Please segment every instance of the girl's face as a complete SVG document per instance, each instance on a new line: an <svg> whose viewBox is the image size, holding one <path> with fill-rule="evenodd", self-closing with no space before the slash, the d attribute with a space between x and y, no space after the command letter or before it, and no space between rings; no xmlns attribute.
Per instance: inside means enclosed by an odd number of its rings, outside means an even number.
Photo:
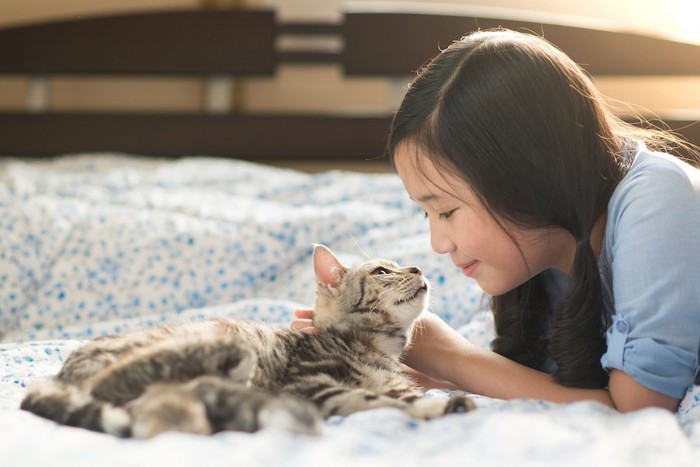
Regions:
<svg viewBox="0 0 700 467"><path fill-rule="evenodd" d="M448 253L457 267L466 275L474 278L485 292L492 295L501 295L515 288L546 269L554 268L569 273L575 250L575 240L569 232L559 228L529 229L514 226L504 221L498 222L478 199L465 181L450 173L442 173L426 156L409 144L403 144L398 147L394 158L397 171L409 195L426 213L430 226L431 244L434 251L440 254Z"/></svg>

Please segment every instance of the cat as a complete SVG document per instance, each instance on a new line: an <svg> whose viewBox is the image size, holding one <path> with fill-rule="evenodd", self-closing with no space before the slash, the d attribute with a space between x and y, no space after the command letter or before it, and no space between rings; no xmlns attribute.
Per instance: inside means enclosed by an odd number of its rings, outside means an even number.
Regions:
<svg viewBox="0 0 700 467"><path fill-rule="evenodd" d="M149 438L167 430L206 434L227 430L252 431L273 426L294 432L312 434L320 433L323 419L335 415L345 416L358 411L381 407L398 408L419 419L432 419L445 414L470 411L476 407L469 398L457 395L446 400L424 397L419 386L401 371L400 358L410 342L416 320L428 306L429 284L419 267L403 267L384 259L369 260L355 267L346 267L326 246L316 245L312 254L317 284L313 324L320 332L312 333L286 328L275 328L261 323L220 318L154 327L123 335L97 338L75 351L54 378L31 389L21 403L22 409L66 425L76 426L124 437Z"/></svg>

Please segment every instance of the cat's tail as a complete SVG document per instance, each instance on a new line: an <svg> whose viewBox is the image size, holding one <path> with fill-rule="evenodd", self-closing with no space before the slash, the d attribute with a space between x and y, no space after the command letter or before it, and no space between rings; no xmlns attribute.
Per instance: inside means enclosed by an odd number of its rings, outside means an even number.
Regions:
<svg viewBox="0 0 700 467"><path fill-rule="evenodd" d="M131 417L125 409L93 398L88 394L73 386L68 386L54 380L50 380L34 385L22 401L20 407L21 409L64 425L84 428L94 431L106 433L121 437L129 437L131 433Z"/></svg>

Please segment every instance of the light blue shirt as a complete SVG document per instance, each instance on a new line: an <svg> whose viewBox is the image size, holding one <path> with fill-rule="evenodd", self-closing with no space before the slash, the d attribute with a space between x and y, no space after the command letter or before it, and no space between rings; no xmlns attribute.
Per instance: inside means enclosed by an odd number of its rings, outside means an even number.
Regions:
<svg viewBox="0 0 700 467"><path fill-rule="evenodd" d="M602 277L604 310L611 324L607 330L607 350L601 359L602 368L622 370L643 386L674 398L682 398L698 372L698 358L700 343L700 171L672 156L642 149L637 154L629 171L615 190L609 202L607 224L599 264ZM553 303L559 302L568 281L563 274L547 271L545 282Z"/></svg>

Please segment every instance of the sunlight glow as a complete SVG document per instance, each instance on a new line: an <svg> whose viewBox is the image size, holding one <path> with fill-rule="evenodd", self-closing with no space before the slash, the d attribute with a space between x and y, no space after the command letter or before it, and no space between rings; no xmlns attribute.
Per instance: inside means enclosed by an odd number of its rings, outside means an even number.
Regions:
<svg viewBox="0 0 700 467"><path fill-rule="evenodd" d="M671 4L675 4L676 18L678 26L678 31L673 31L685 39L700 42L700 2L697 0L676 0Z"/></svg>

